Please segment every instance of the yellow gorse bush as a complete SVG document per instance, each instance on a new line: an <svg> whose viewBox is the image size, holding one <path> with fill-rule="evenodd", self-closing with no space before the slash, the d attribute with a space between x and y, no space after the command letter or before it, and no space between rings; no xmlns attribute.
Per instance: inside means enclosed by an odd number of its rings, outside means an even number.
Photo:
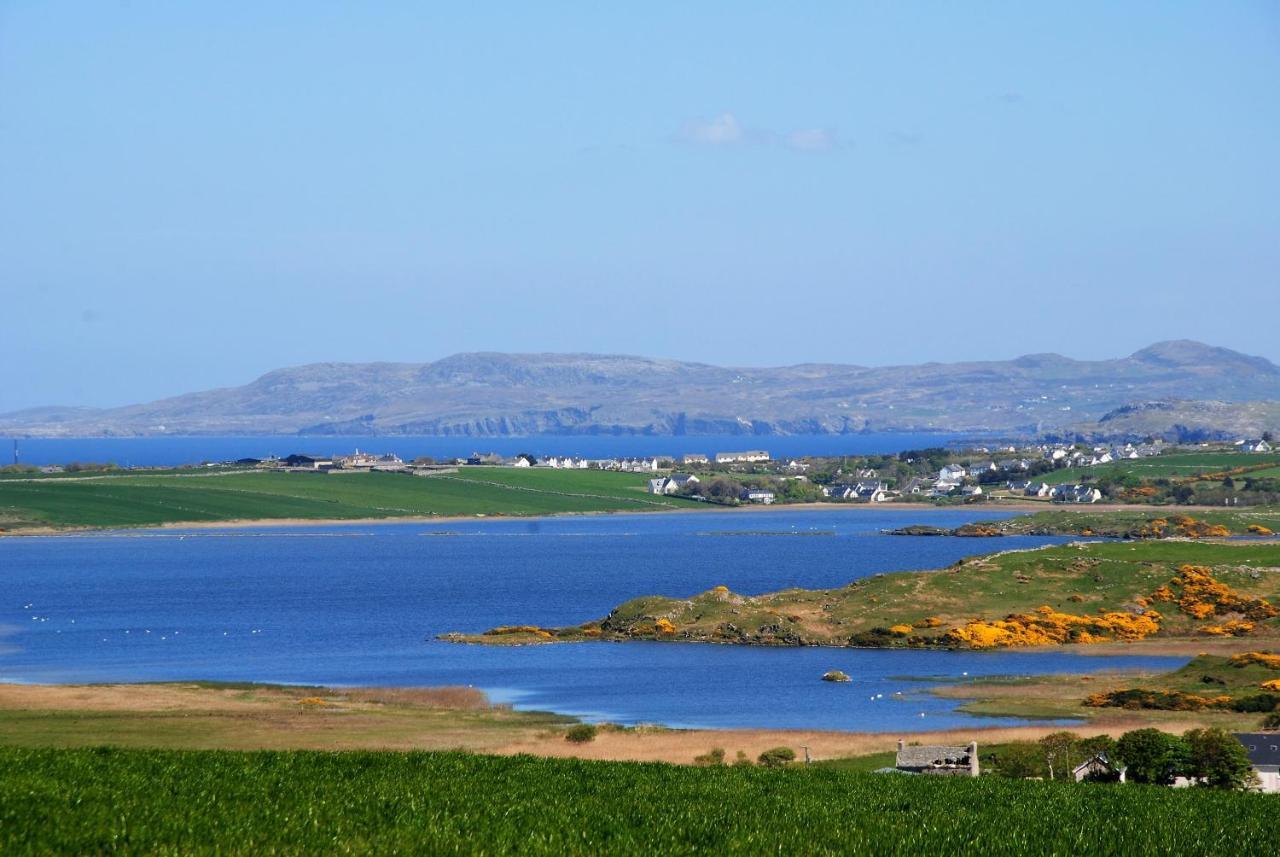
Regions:
<svg viewBox="0 0 1280 857"><path fill-rule="evenodd" d="M1198 619L1205 619L1215 615L1238 613L1256 621L1274 617L1280 613L1276 608L1264 599L1244 596L1213 577L1210 568L1183 564L1169 584L1159 587L1151 596L1156 600L1176 602L1182 611Z"/></svg>
<svg viewBox="0 0 1280 857"><path fill-rule="evenodd" d="M1133 641L1140 640L1159 631L1161 615L1152 609L1142 614L1113 611L1094 616L1081 616L1059 612L1048 606L1043 606L1029 614L1012 614L1002 620L992 621L974 620L961 627L950 630L944 636L952 642L976 648L1014 647L1068 643L1086 644L1116 640Z"/></svg>
<svg viewBox="0 0 1280 857"><path fill-rule="evenodd" d="M1252 664L1258 664L1271 669L1280 670L1280 654L1261 651L1250 652L1232 655L1229 662L1232 666L1242 667Z"/></svg>

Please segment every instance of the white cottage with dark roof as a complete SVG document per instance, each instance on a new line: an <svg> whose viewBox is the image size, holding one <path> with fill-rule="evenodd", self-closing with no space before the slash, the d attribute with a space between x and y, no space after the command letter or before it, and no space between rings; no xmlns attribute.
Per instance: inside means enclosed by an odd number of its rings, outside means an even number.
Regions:
<svg viewBox="0 0 1280 857"><path fill-rule="evenodd" d="M1244 746L1260 784L1259 790L1266 793L1280 793L1280 731L1269 733L1241 733L1234 735Z"/></svg>

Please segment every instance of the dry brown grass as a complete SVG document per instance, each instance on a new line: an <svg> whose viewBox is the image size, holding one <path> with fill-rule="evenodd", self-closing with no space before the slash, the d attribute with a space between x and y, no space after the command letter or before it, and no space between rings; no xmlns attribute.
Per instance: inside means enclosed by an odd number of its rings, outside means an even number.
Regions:
<svg viewBox="0 0 1280 857"><path fill-rule="evenodd" d="M601 729L593 742L575 745L564 740L565 721L543 715L515 712L504 706L490 706L483 693L472 688L392 688L332 689L264 687L228 688L185 684L70 686L0 685L0 743L30 746L89 746L100 744L142 747L249 749L396 750L462 750L506 755L524 753L545 756L608 760L660 761L687 764L716 746L724 749L731 761L739 750L753 760L766 749L784 745L798 751L807 745L814 760L846 757L893 750L898 739L931 743L989 743L1035 739L1059 730L1059 726L994 727L923 732L907 717L900 732L874 733L803 730L731 730ZM1193 724L1186 717L1160 712L1158 716L1116 710L1070 729L1082 735L1116 733L1149 725L1179 733ZM986 698L1055 698L1080 692L1068 682L1038 687L992 685L981 688ZM972 685L954 691L957 695L972 694ZM308 698L322 699L324 704L302 703Z"/></svg>

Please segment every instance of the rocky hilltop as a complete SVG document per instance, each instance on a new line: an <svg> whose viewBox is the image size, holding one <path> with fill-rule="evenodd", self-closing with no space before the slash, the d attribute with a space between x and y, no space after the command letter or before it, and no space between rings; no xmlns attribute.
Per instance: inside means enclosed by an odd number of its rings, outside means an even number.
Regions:
<svg viewBox="0 0 1280 857"><path fill-rule="evenodd" d="M1105 431L1104 416L1121 428L1138 421L1148 431L1153 420L1121 419L1137 403L1212 400L1233 413L1235 403L1280 401L1280 368L1265 359L1189 341L1163 342L1116 360L1081 361L1055 354L1029 355L1010 361L878 367L832 364L805 364L776 368L736 368L626 355L464 353L430 363L315 364L273 371L244 386L194 393L144 404L108 409L46 407L0 416L0 433L51 436L179 434L410 434L484 436L548 434L727 434L754 435L909 430L988 431L1039 433L1052 430Z"/></svg>

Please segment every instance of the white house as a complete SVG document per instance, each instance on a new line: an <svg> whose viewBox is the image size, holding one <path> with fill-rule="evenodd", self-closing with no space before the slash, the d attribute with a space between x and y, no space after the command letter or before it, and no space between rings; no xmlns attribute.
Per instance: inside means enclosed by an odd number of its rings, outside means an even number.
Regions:
<svg viewBox="0 0 1280 857"><path fill-rule="evenodd" d="M1051 486L1044 482L1037 483L1028 483L1023 490L1024 496L1037 497L1041 498L1050 496L1053 490Z"/></svg>
<svg viewBox="0 0 1280 857"><path fill-rule="evenodd" d="M746 490L741 494L742 499L752 503L771 504L775 501L775 493L764 489L755 488Z"/></svg>
<svg viewBox="0 0 1280 857"><path fill-rule="evenodd" d="M853 498L863 502L884 502L889 499L886 484L879 480L865 480L857 483L853 488Z"/></svg>
<svg viewBox="0 0 1280 857"><path fill-rule="evenodd" d="M1092 756L1073 768L1072 773L1073 778L1077 783L1092 778L1117 779L1122 783L1126 782L1127 767L1110 761L1105 753L1099 753Z"/></svg>
<svg viewBox="0 0 1280 857"><path fill-rule="evenodd" d="M649 480L649 493L668 495L677 493L681 490L700 481L696 476L690 474L674 473L666 477Z"/></svg>
<svg viewBox="0 0 1280 857"><path fill-rule="evenodd" d="M1244 746L1259 781L1259 791L1267 793L1280 793L1280 732L1269 733L1242 733L1234 735Z"/></svg>
<svg viewBox="0 0 1280 857"><path fill-rule="evenodd" d="M966 470L963 466L956 464L949 464L942 467L939 472L938 482L950 482L956 485L963 480L967 474Z"/></svg>
<svg viewBox="0 0 1280 857"><path fill-rule="evenodd" d="M903 490L905 494L917 495L925 493L929 485L928 481L920 477L914 477L908 481Z"/></svg>
<svg viewBox="0 0 1280 857"><path fill-rule="evenodd" d="M708 464L708 458L705 454L695 453L682 455L680 462L686 465L699 464Z"/></svg>
<svg viewBox="0 0 1280 857"><path fill-rule="evenodd" d="M1056 502L1074 503L1078 504L1085 503L1097 503L1102 497L1101 491L1090 486L1078 484L1061 484L1053 487L1050 497Z"/></svg>
<svg viewBox="0 0 1280 857"><path fill-rule="evenodd" d="M753 450L740 452L719 452L715 454L715 461L718 464L735 463L744 463L765 462L770 460L770 455L767 451Z"/></svg>
<svg viewBox="0 0 1280 857"><path fill-rule="evenodd" d="M1244 441L1241 448L1243 452L1252 453L1270 453L1273 449L1272 445L1264 439L1252 439Z"/></svg>
<svg viewBox="0 0 1280 857"><path fill-rule="evenodd" d="M851 498L854 493L854 487L847 484L833 484L822 487L824 496L837 500L846 500Z"/></svg>
<svg viewBox="0 0 1280 857"><path fill-rule="evenodd" d="M989 473L996 472L998 468L994 461L983 461L972 464L968 469L968 475L972 478L976 479L984 473Z"/></svg>

